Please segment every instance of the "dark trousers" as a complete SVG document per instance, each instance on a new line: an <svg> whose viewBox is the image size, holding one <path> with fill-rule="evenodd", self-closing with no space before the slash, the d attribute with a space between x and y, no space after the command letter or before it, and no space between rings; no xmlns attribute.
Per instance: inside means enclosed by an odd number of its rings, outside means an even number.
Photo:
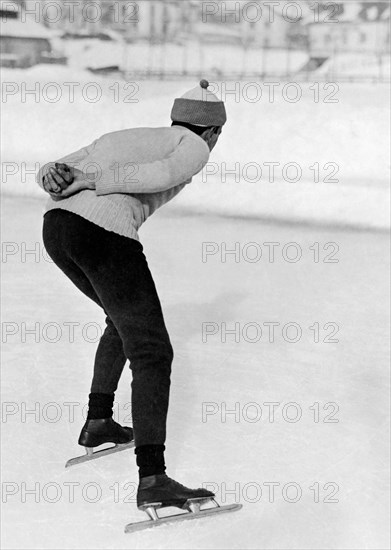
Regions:
<svg viewBox="0 0 391 550"><path fill-rule="evenodd" d="M171 367L173 351L165 325L159 298L141 244L137 241L106 230L73 213L59 209L48 211L44 216L43 237L45 248L54 262L76 286L83 293L103 308L106 315L106 329L100 340L96 355L91 393L114 394L126 362L129 358L132 372L132 413L135 445L164 444L166 435L166 421L169 397Z"/></svg>

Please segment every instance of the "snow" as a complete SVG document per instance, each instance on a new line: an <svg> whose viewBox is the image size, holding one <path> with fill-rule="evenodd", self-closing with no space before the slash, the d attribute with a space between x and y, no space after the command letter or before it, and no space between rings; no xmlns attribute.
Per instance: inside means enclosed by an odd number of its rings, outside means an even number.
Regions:
<svg viewBox="0 0 391 550"><path fill-rule="evenodd" d="M383 229L389 228L389 115L388 86L384 84L364 84L309 82L288 83L271 78L264 82L211 82L213 91L226 102L228 122L206 168L167 208L186 211L281 221ZM106 132L137 126L162 126L170 124L169 116L173 100L195 85L194 80L180 81L155 81L141 80L129 82L93 75L82 68L46 65L24 70L3 69L2 130L2 191L7 194L29 196L44 196L34 181L35 163L45 163L88 144ZM276 163L274 182L271 176L270 163Z"/></svg>
<svg viewBox="0 0 391 550"><path fill-rule="evenodd" d="M361 3L357 2L348 2L343 2L343 12L339 13L337 17L332 19L336 19L339 21L348 22L359 21L359 13L363 10Z"/></svg>
<svg viewBox="0 0 391 550"><path fill-rule="evenodd" d="M42 25L36 22L31 19L26 18L24 21L10 19L2 21L1 30L1 36L7 36L29 38L38 38L49 39L58 37L58 32L49 30Z"/></svg>
<svg viewBox="0 0 391 550"><path fill-rule="evenodd" d="M378 55L363 52L359 57L353 53L339 53L329 58L320 68L316 70L316 76L321 77L328 76L327 80L332 81L338 80L342 76L346 79L354 77L359 80L364 76L368 77L372 76L375 80L381 74L384 79L390 79L390 70L391 68L389 55L379 57Z"/></svg>
<svg viewBox="0 0 391 550"><path fill-rule="evenodd" d="M218 70L228 73L245 71L259 73L267 69L268 73L277 75L285 73L288 62L291 73L299 70L309 58L306 52L293 50L269 50L265 52L258 48L244 50L236 45L228 44L223 45L206 42L200 33L200 40L184 40L183 45L171 43L163 44L151 44L147 42L140 42L128 44L124 42L103 42L98 39L65 41L64 48L69 59L70 66L80 68L92 67L94 68L114 65L118 65L124 70L131 72L151 70L159 72L162 70L179 72L184 69L192 73L202 72L215 74ZM209 25L203 31L205 36L210 29Z"/></svg>
<svg viewBox="0 0 391 550"><path fill-rule="evenodd" d="M243 502L243 510L231 515L127 535L122 532L126 523L145 519L134 504L137 475L134 453L128 451L68 470L63 467L67 459L81 453L76 441L83 422L82 407L87 398L95 349L93 329L88 332L90 342L84 340L82 329L92 323L104 324L104 314L82 296L42 254L40 201L19 196L2 199L3 240L14 254L3 256L3 329L16 322L16 334L3 336L2 387L3 410L2 435L3 496L2 547L9 549L205 549L388 549L389 502L387 493L388 437L386 419L389 402L387 340L389 334L388 289L389 243L386 234L291 226L277 226L249 220L174 215L163 209L148 220L140 234L158 288L175 352L168 429L167 454L168 474L191 487L214 482L220 503ZM221 331L202 343L201 323L224 323L228 325L273 322L297 322L303 329L303 337L296 344L284 340L277 329L274 343L270 343L265 328L261 340L253 343L241 336L239 343L229 334L224 344ZM261 244L264 254L258 264L242 260L236 263L232 254L222 263L220 253L224 242L228 250L255 241ZM278 252L274 263L269 262L264 242L295 243L304 251L301 261L290 263ZM129 425L130 373L126 367L116 398L118 420ZM311 247L316 242L322 244L332 242L339 244L338 263L314 263ZM338 323L338 343L324 343L326 322ZM218 242L220 251L202 263L202 243ZM321 341L316 344L310 327L317 320L321 327ZM37 322L38 342L32 334L22 335L22 322L31 330ZM62 327L59 340L54 343L49 323ZM63 323L77 323L73 344ZM252 421L258 409L244 408L251 402L261 408L262 418ZM223 415L224 406L232 411L238 403L239 416ZM278 402L272 423L267 403ZM269 496L270 483L276 483L274 502ZM289 421L298 409L303 415L296 423ZM303 490L300 499L294 504L295 488ZM206 405L216 413L202 418ZM75 403L73 419L65 403ZM313 416L319 403L320 421ZM38 256L22 252L36 249ZM39 412L25 416L26 409ZM319 503L314 497L319 486Z"/></svg>

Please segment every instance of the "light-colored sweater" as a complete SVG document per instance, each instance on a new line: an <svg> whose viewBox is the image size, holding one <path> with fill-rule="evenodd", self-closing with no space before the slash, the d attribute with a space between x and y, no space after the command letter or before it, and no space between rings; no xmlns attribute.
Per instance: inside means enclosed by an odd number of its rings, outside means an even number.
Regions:
<svg viewBox="0 0 391 550"><path fill-rule="evenodd" d="M158 208L176 196L207 163L209 156L209 148L201 138L186 128L179 126L156 128L137 128L118 131L103 135L90 145L79 150L56 161L76 168L95 181L96 190L84 190L60 201L55 201L50 198L46 206L46 211L61 208L77 214L101 227L127 237L139 240L137 231L143 222ZM42 187L42 177L55 162L51 162L42 167L37 176L37 183Z"/></svg>

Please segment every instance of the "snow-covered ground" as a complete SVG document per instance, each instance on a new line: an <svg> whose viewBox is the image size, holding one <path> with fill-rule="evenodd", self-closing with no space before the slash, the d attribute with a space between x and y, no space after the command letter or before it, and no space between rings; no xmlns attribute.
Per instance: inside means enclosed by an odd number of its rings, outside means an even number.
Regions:
<svg viewBox="0 0 391 550"><path fill-rule="evenodd" d="M104 42L97 39L61 41L61 49L69 59L69 66L76 69L95 68L118 65L121 69L131 73L141 71L176 73L183 71L192 73L199 72L206 74L267 74L268 78L288 74L296 75L308 61L308 52L299 50L250 48L244 49L240 46L205 43L202 39L195 41L185 41L181 44L153 44L141 41L133 44L128 44L122 41ZM390 78L390 55L379 56L368 53L350 53L340 52L332 56L314 75L323 80L327 74L329 80L345 80L350 77L363 78L371 77L386 80Z"/></svg>
<svg viewBox="0 0 391 550"><path fill-rule="evenodd" d="M68 57L70 66L80 69L88 67L96 68L113 65L119 65L121 69L131 72L136 71L178 72L182 70L193 73L199 71L209 74L218 72L229 73L265 73L269 75L280 75L290 71L294 73L301 69L308 59L308 55L305 51L278 49L265 50L252 48L245 50L242 47L228 44L216 44L206 43L201 39L197 41L185 41L182 45L170 43L162 44L152 44L145 41L129 44L120 41L105 42L95 39L89 40L71 40L62 42L63 50Z"/></svg>
<svg viewBox="0 0 391 550"><path fill-rule="evenodd" d="M212 82L212 89L226 102L228 122L206 168L173 203L178 209L272 220L314 223L383 229L389 227L389 106L387 85L310 82L288 83L271 79L266 82ZM43 194L34 181L35 163L45 163L92 142L96 137L110 131L136 126L159 126L168 124L173 100L197 83L192 81L170 82L145 81L127 82L100 77L84 70L71 67L38 66L27 70L3 70L2 119L2 190L8 194L34 196Z"/></svg>
<svg viewBox="0 0 391 550"><path fill-rule="evenodd" d="M80 452L76 441L83 421L82 408L88 394L97 330L105 322L102 313L78 292L44 256L41 241L41 201L20 196L3 199L2 224L3 247L3 417L2 421L3 549L117 549L121 548L226 549L388 549L388 448L387 417L389 410L387 343L389 331L387 274L389 246L385 233L269 225L253 220L173 215L164 209L151 217L140 233L160 295L175 351L167 449L168 474L191 486L212 482L220 502L242 501L244 509L234 515L166 527L131 535L122 533L125 523L143 519L134 502L137 473L132 452L126 452L66 471L64 461ZM72 129L76 114L58 139L49 139L59 130L50 118L47 136L38 125L29 142L31 158L61 151L65 141L70 148L93 137L98 121L89 135L88 123L94 119L86 108L83 128ZM117 396L117 418L129 424L130 374L126 369ZM240 243L240 262L231 255L221 262L223 242L228 250ZM21 120L19 158L23 158L28 121ZM289 261L297 248L283 250L286 242L299 246L303 257L294 264ZM259 262L251 262L255 251L245 245L256 241L264 252ZM278 242L274 264L269 261L266 242ZM228 331L239 323L239 342L229 333L223 341L224 322ZM271 322L279 323L272 343L267 329ZM202 259L203 242L214 252ZM202 323L212 332L203 343ZM302 336L295 344L295 327L288 322L302 329ZM120 120L99 120L107 128ZM320 262L313 259L319 242ZM237 417L223 411L236 409ZM35 328L37 335L25 332ZM259 132L263 144L269 143Z"/></svg>
<svg viewBox="0 0 391 550"><path fill-rule="evenodd" d="M366 53L362 53L359 55L352 53L339 53L329 58L315 73L319 77L328 75L329 80L339 79L339 77L344 78L354 77L359 80L366 77L380 78L385 80L390 78L390 55L379 56L374 54Z"/></svg>

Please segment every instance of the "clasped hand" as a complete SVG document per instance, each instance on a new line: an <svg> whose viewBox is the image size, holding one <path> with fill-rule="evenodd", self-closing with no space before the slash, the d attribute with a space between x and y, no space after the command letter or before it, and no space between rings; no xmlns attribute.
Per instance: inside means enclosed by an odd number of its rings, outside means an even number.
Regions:
<svg viewBox="0 0 391 550"><path fill-rule="evenodd" d="M95 183L89 182L81 171L70 167L66 164L62 163L55 163L54 166L49 167L42 180L43 187L46 192L50 194L51 198L55 201L62 200L74 194L86 189L95 189Z"/></svg>

